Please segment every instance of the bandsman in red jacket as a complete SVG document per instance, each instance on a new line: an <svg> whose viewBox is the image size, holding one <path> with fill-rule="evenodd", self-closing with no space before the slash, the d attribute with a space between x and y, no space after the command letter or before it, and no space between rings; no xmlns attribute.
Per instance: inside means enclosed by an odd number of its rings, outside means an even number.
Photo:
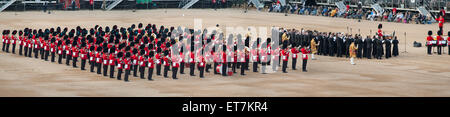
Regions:
<svg viewBox="0 0 450 117"><path fill-rule="evenodd" d="M127 82L129 82L128 78L130 74L131 64L132 63L131 60L130 56L131 58L131 53L129 52L127 52L125 56L125 60L124 58L123 63L125 71L124 81Z"/></svg>
<svg viewBox="0 0 450 117"><path fill-rule="evenodd" d="M77 46L77 42L74 42L72 49L72 57L73 59L72 64L73 68L77 68L77 62L79 54L79 51Z"/></svg>
<svg viewBox="0 0 450 117"><path fill-rule="evenodd" d="M206 64L205 57L204 57L201 55L199 55L198 58L199 59L198 64L198 68L200 73L199 77L202 78L204 78L204 71ZM203 51L202 52L203 54Z"/></svg>
<svg viewBox="0 0 450 117"><path fill-rule="evenodd" d="M86 61L88 58L88 56L86 50L86 43L84 42L82 42L80 48L81 46L80 53L79 52L81 59L81 70L85 70Z"/></svg>
<svg viewBox="0 0 450 117"><path fill-rule="evenodd" d="M6 30L6 33L3 35L5 36L4 45L6 44L6 48L3 50L8 53L9 53L9 47L11 42L9 41L11 40L9 36L10 32L10 30Z"/></svg>
<svg viewBox="0 0 450 117"><path fill-rule="evenodd" d="M55 58L56 54L55 56L56 52L56 42L55 44L56 39L54 37L49 41L51 41L50 46L51 58L51 62L55 62Z"/></svg>
<svg viewBox="0 0 450 117"><path fill-rule="evenodd" d="M17 33L17 32L15 29L12 33L10 40L12 42L10 42L12 46L12 53L15 54L15 50L17 39L15 36Z"/></svg>
<svg viewBox="0 0 450 117"><path fill-rule="evenodd" d="M7 43L7 31L9 30L3 30L2 35L2 40L3 46L2 47L2 51L3 51L7 50L5 48L7 44L6 41Z"/></svg>
<svg viewBox="0 0 450 117"><path fill-rule="evenodd" d="M155 66L154 57L154 51L150 51L149 53L148 62L148 69L149 67L148 74L148 80L150 80L150 81L154 79L152 79L153 71Z"/></svg>
<svg viewBox="0 0 450 117"><path fill-rule="evenodd" d="M89 51L90 49L89 56L90 70L90 72L94 72L94 68L96 65L96 57L95 59L96 54L95 47L94 46L90 46Z"/></svg>
<svg viewBox="0 0 450 117"><path fill-rule="evenodd" d="M155 56L155 60L154 58L156 65L156 75L161 76L161 62L162 64L161 60L162 62L161 48L157 48L157 50L156 48L157 52Z"/></svg>
<svg viewBox="0 0 450 117"><path fill-rule="evenodd" d="M427 50L427 52L430 56L432 53L431 54L432 49L432 44L433 46L432 41L434 40L432 36L430 35L432 35L432 31L430 31L432 30L428 31L428 36L426 40Z"/></svg>
<svg viewBox="0 0 450 117"><path fill-rule="evenodd" d="M172 56L172 78L174 79L178 79L177 76L178 69L180 66L180 62L182 62L181 58L178 56Z"/></svg>
<svg viewBox="0 0 450 117"><path fill-rule="evenodd" d="M146 64L145 65L146 61L146 60L144 56L145 54L145 50L143 49L142 48L139 54L140 54L138 61L139 63L139 67L140 77L141 79L145 79L144 76Z"/></svg>
<svg viewBox="0 0 450 117"><path fill-rule="evenodd" d="M24 37L26 36L23 36L23 32L21 29L19 32L18 44L19 42L19 55L23 55L24 39L25 41Z"/></svg>
<svg viewBox="0 0 450 117"><path fill-rule="evenodd" d="M438 31L438 36L436 37L437 41L437 49L438 55L441 55L442 51L442 46L441 41L442 41L445 39L441 37L442 33L442 31Z"/></svg>
<svg viewBox="0 0 450 117"><path fill-rule="evenodd" d="M260 52L258 51L256 42L252 45L251 56L253 62L252 66L253 64L253 72L258 72L257 68L258 69L259 54ZM265 50L264 53L266 53Z"/></svg>
<svg viewBox="0 0 450 117"><path fill-rule="evenodd" d="M302 68L303 72L307 72L306 68L307 64L308 56L307 54L311 52L305 48L307 47L303 46L301 50L302 54L303 63L302 64Z"/></svg>
<svg viewBox="0 0 450 117"><path fill-rule="evenodd" d="M102 62L102 58L101 54L103 49L101 48L103 47L97 47L97 50L95 56L95 60L97 68L97 74L101 74L101 68Z"/></svg>
<svg viewBox="0 0 450 117"><path fill-rule="evenodd" d="M292 60L292 69L295 70L296 70L296 65L299 51L294 45L292 48L291 46Z"/></svg>
<svg viewBox="0 0 450 117"><path fill-rule="evenodd" d="M118 71L117 80L121 80L121 78L123 70L123 64L124 66L123 61L123 53L121 52L120 51L117 55L117 67Z"/></svg>
<svg viewBox="0 0 450 117"><path fill-rule="evenodd" d="M107 48L103 48L103 51L101 56L102 58L103 73L103 77L104 76L106 77L108 72L109 60L109 56L108 49L105 45L104 47L105 47Z"/></svg>
<svg viewBox="0 0 450 117"><path fill-rule="evenodd" d="M69 44L65 46L66 48L65 47L66 61L66 65L69 66L70 64L70 60L72 59L72 55L70 54L72 54L70 50L73 49L71 47L70 40L68 40L67 39L66 44Z"/></svg>
<svg viewBox="0 0 450 117"><path fill-rule="evenodd" d="M282 67L282 69L283 73L287 73L286 69L287 67L289 56L289 51L286 44L284 44L283 47L282 52L281 50L283 64Z"/></svg>
<svg viewBox="0 0 450 117"><path fill-rule="evenodd" d="M168 78L168 72L170 68L170 64L171 66L170 61L171 58L169 56L169 51L167 50L164 51L163 62L164 67L163 76L166 78Z"/></svg>
<svg viewBox="0 0 450 117"><path fill-rule="evenodd" d="M138 51L135 47L132 51L132 55L131 57L133 68L132 67L133 72L133 76L136 77L138 77L137 74L139 63L138 59L139 59L138 55Z"/></svg>
<svg viewBox="0 0 450 117"><path fill-rule="evenodd" d="M109 63L108 63L110 67L110 78L114 78L114 73L116 58L114 52L115 54L116 50L115 47L112 47L112 48L109 55Z"/></svg>
<svg viewBox="0 0 450 117"><path fill-rule="evenodd" d="M189 59L188 63L189 61L190 72L190 76L195 76L195 70L194 72L195 68L195 56L194 52L195 54L194 48L191 47L191 51L189 53Z"/></svg>

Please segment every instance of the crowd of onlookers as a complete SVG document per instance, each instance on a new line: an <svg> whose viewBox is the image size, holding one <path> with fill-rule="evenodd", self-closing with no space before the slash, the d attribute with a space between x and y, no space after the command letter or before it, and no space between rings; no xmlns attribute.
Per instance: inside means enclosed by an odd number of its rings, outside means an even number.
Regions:
<svg viewBox="0 0 450 117"><path fill-rule="evenodd" d="M330 17L337 17L351 19L369 20L376 21L384 21L391 22L406 23L425 24L429 24L434 23L431 16L424 16L418 12L404 11L400 11L396 9L385 9L384 13L380 15L376 11L372 9L354 8L347 6L348 9L346 11L342 12L339 11L340 9L336 7L328 6L304 6L296 4L288 4L284 6L274 3L270 5L268 11L271 12L277 12L294 14L303 15L321 16Z"/></svg>

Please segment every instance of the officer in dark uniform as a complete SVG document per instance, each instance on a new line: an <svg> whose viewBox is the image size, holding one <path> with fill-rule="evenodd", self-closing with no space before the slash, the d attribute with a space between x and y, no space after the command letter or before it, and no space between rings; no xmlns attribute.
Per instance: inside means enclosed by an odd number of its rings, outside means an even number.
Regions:
<svg viewBox="0 0 450 117"><path fill-rule="evenodd" d="M386 50L385 54L385 58L387 59L391 57L391 40L389 39L387 39L383 42L385 42L385 52Z"/></svg>
<svg viewBox="0 0 450 117"><path fill-rule="evenodd" d="M336 45L337 49L337 57L342 57L344 45L343 40L341 37L337 37L336 39L336 43L337 47Z"/></svg>
<svg viewBox="0 0 450 117"><path fill-rule="evenodd" d="M363 49L365 46L363 40L360 38L356 38L356 43L358 47L357 52L357 58L362 58L363 57L362 53L363 55Z"/></svg>
<svg viewBox="0 0 450 117"><path fill-rule="evenodd" d="M399 41L397 40L397 36L395 36L393 41L392 42L393 46L393 50L392 55L395 57L399 55L398 47Z"/></svg>

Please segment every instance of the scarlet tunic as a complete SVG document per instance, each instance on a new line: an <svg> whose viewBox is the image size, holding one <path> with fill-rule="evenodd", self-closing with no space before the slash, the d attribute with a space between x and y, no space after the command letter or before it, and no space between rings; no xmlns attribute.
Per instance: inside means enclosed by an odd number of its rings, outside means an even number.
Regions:
<svg viewBox="0 0 450 117"><path fill-rule="evenodd" d="M90 56L89 61L94 62L95 62L95 56L94 51L93 51L89 53Z"/></svg>
<svg viewBox="0 0 450 117"><path fill-rule="evenodd" d="M450 37L448 37L447 40L447 45L450 45Z"/></svg>
<svg viewBox="0 0 450 117"><path fill-rule="evenodd" d="M442 45L441 42L441 41L445 40L440 36L437 36L437 45Z"/></svg>
<svg viewBox="0 0 450 117"><path fill-rule="evenodd" d="M282 60L284 61L288 61L289 55L289 51L288 53L287 49L283 49L281 53L282 55Z"/></svg>
<svg viewBox="0 0 450 117"><path fill-rule="evenodd" d="M121 59L119 59L121 58L117 59L117 65L118 69L123 69L123 64Z"/></svg>
<svg viewBox="0 0 450 117"><path fill-rule="evenodd" d="M156 58L155 63L159 65L161 64L161 56L158 54L156 54L155 58L155 60Z"/></svg>
<svg viewBox="0 0 450 117"><path fill-rule="evenodd" d="M252 50L251 49L252 56L252 60L253 62L257 62L259 57L258 58L258 53L256 49Z"/></svg>
<svg viewBox="0 0 450 117"><path fill-rule="evenodd" d="M131 55L132 65L138 65L138 57L134 55L132 57Z"/></svg>
<svg viewBox="0 0 450 117"><path fill-rule="evenodd" d="M170 66L169 61L169 60L168 56L164 56L163 59L163 65L166 66Z"/></svg>
<svg viewBox="0 0 450 117"><path fill-rule="evenodd" d="M302 55L302 59L305 60L306 59L307 60L308 59L308 55L307 54L311 51L307 51L307 50L303 48L301 49Z"/></svg>
<svg viewBox="0 0 450 117"><path fill-rule="evenodd" d="M126 70L130 70L130 60L128 59L124 59L124 64L123 62L124 66L125 71Z"/></svg>
<svg viewBox="0 0 450 117"><path fill-rule="evenodd" d="M82 60L86 60L87 59L87 55L85 49L81 49L80 51L80 55Z"/></svg>
<svg viewBox="0 0 450 117"><path fill-rule="evenodd" d="M66 55L71 55L70 51L70 47L68 46L67 45L65 49L66 51Z"/></svg>
<svg viewBox="0 0 450 117"><path fill-rule="evenodd" d="M378 36L381 37L383 36L382 31L381 29L378 29Z"/></svg>
<svg viewBox="0 0 450 117"><path fill-rule="evenodd" d="M101 63L102 61L101 54L99 53L97 53L95 57L96 59L96 63Z"/></svg>
<svg viewBox="0 0 450 117"><path fill-rule="evenodd" d="M432 41L434 39L430 36L428 36L427 39L427 45L431 45L433 44L429 41Z"/></svg>
<svg viewBox="0 0 450 117"><path fill-rule="evenodd" d="M152 69L154 68L155 64L153 58L150 57L148 60L148 67Z"/></svg>
<svg viewBox="0 0 450 117"><path fill-rule="evenodd" d="M116 59L114 55L115 54L110 54L109 57L109 65L114 66L115 64Z"/></svg>
<svg viewBox="0 0 450 117"><path fill-rule="evenodd" d="M300 52L296 49L294 48L291 49L292 55L292 56L295 60L297 58L297 54Z"/></svg>
<svg viewBox="0 0 450 117"><path fill-rule="evenodd" d="M73 47L72 50L72 56L74 57L78 57L78 49L75 47Z"/></svg>
<svg viewBox="0 0 450 117"><path fill-rule="evenodd" d="M109 54L105 53L102 55L103 61L102 65L103 64L104 65L108 65L109 61L108 55Z"/></svg>
<svg viewBox="0 0 450 117"><path fill-rule="evenodd" d="M16 39L13 34L10 39L11 43L12 44L16 44Z"/></svg>
<svg viewBox="0 0 450 117"><path fill-rule="evenodd" d="M52 53L56 51L55 45L56 44L52 43L50 45L50 50Z"/></svg>
<svg viewBox="0 0 450 117"><path fill-rule="evenodd" d="M199 62L198 67L205 67L206 64L205 59L204 57L200 56L199 57L200 61Z"/></svg>
<svg viewBox="0 0 450 117"><path fill-rule="evenodd" d="M139 59L139 66L143 67L147 66L145 64L145 58L142 56L140 56Z"/></svg>

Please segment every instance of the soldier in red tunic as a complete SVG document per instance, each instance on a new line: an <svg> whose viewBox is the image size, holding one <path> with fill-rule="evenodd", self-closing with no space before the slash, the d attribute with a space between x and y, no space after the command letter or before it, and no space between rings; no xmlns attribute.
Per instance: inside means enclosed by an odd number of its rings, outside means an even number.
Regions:
<svg viewBox="0 0 450 117"><path fill-rule="evenodd" d="M82 42L80 47L81 47L80 51L81 61L81 70L85 70L86 61L88 57L87 55L86 48L86 43L84 42Z"/></svg>
<svg viewBox="0 0 450 117"><path fill-rule="evenodd" d="M114 78L114 72L115 66L116 58L114 53L116 52L115 47L111 47L111 50L109 56L109 63L108 63L110 67L110 78Z"/></svg>
<svg viewBox="0 0 450 117"><path fill-rule="evenodd" d="M204 78L204 71L206 64L205 58L203 56L203 50L202 53L201 51L202 55L199 55L198 58L199 59L198 63L198 67L200 74L200 76L199 74L200 78Z"/></svg>
<svg viewBox="0 0 450 117"><path fill-rule="evenodd" d="M129 52L127 52L125 56L125 60L124 58L123 63L125 71L124 81L127 82L129 82L128 78L130 74L130 70L131 66L130 67L131 63L131 59L130 56L131 58L131 53Z"/></svg>
<svg viewBox="0 0 450 117"><path fill-rule="evenodd" d="M297 46L293 46L292 48L291 46L292 58L292 69L295 70L296 70L296 66L299 50L295 47Z"/></svg>
<svg viewBox="0 0 450 117"><path fill-rule="evenodd" d="M12 46L12 53L15 54L15 49L17 40L15 36L17 33L17 32L15 29L12 33L10 40L10 42Z"/></svg>
<svg viewBox="0 0 450 117"><path fill-rule="evenodd" d="M282 56L282 60L283 62L282 65L283 63L282 68L283 73L287 73L286 69L287 67L289 56L289 51L286 44L283 44L283 48L281 52Z"/></svg>
<svg viewBox="0 0 450 117"><path fill-rule="evenodd" d="M74 41L72 47L72 54L73 60L72 64L73 68L77 68L77 60L79 55L78 51L79 52L77 45L78 42L76 41Z"/></svg>
<svg viewBox="0 0 450 117"><path fill-rule="evenodd" d="M169 51L167 50L164 51L163 61L164 69L163 74L165 75L162 75L166 78L168 78L168 75L167 75L171 64L169 62L170 58L169 57Z"/></svg>
<svg viewBox="0 0 450 117"><path fill-rule="evenodd" d="M108 49L107 47L103 49L102 57L103 61L102 63L103 67L103 76L105 76L105 77L109 75L107 74L109 63L108 65L109 61L109 56ZM104 47L108 44L104 43Z"/></svg>
<svg viewBox="0 0 450 117"><path fill-rule="evenodd" d="M145 65L146 60L144 56L145 52L144 48L143 50L142 48L140 52L139 55L140 53L139 60L139 64L140 68L139 66L140 77L141 79L145 79L144 76L146 64Z"/></svg>
<svg viewBox="0 0 450 117"><path fill-rule="evenodd" d="M154 80L152 78L153 72L154 66L155 68L154 55L154 51L150 51L149 53L148 62L148 69L149 67L148 74L148 80Z"/></svg>
<svg viewBox="0 0 450 117"><path fill-rule="evenodd" d="M302 46L302 50L301 48L303 62L302 67L303 72L307 72L306 68L308 57L308 55L306 54L310 53L310 51L306 49L305 45L303 48Z"/></svg>
<svg viewBox="0 0 450 117"><path fill-rule="evenodd" d="M440 36L442 35L442 31L438 31L438 36L436 37L437 39L437 51L438 55L441 55L442 51L442 46L441 41L445 40Z"/></svg>
<svg viewBox="0 0 450 117"><path fill-rule="evenodd" d="M131 61L132 59L132 63L133 69L132 67L133 71L133 76L135 77L139 77L137 76L138 66L138 50L135 48L133 48L132 52Z"/></svg>
<svg viewBox="0 0 450 117"><path fill-rule="evenodd" d="M89 58L90 68L90 72L94 72L94 68L96 64L96 63L95 59L96 61L95 54L96 56L95 52L96 54L95 47L94 46L90 46L89 51L90 49L89 54Z"/></svg>
<svg viewBox="0 0 450 117"><path fill-rule="evenodd" d="M121 52L120 51L117 55L117 67L118 71L117 80L121 80L121 78L123 70L123 64L124 66L123 61L123 53Z"/></svg>
<svg viewBox="0 0 450 117"><path fill-rule="evenodd" d="M56 40L54 36L50 41L50 46L51 58L51 62L55 62L56 50L56 43L55 42Z"/></svg>
<svg viewBox="0 0 450 117"><path fill-rule="evenodd" d="M432 44L431 41L433 41L433 37L430 35L432 35L432 31L430 31L432 30L428 31L428 36L426 40L427 40L427 45L426 43L427 47L427 52L430 56L432 53L431 52L432 48Z"/></svg>
<svg viewBox="0 0 450 117"><path fill-rule="evenodd" d="M97 50L95 56L95 60L97 68L97 74L101 74L101 72L102 58L101 53L103 49L101 48L103 47L97 47Z"/></svg>

